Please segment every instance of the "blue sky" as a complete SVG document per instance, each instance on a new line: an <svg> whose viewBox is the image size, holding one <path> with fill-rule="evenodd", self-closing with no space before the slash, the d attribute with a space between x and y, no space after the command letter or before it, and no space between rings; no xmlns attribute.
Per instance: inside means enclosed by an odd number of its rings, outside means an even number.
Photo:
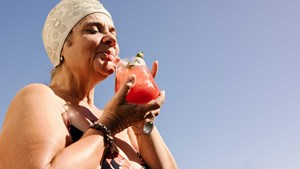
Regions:
<svg viewBox="0 0 300 169"><path fill-rule="evenodd" d="M158 0L146 1L132 0L128 1L102 0L103 5L111 12L118 31L119 43L121 47L121 57L131 56L143 50L149 66L154 60L159 60L159 70L156 80L161 89L166 90L166 101L156 122L161 133L176 159L180 168L189 169L298 169L300 165L300 122L300 81L299 76L300 66L300 21L299 0L216 0L162 1ZM29 0L25 1L3 1L0 10L1 31L0 48L0 71L2 79L0 85L0 126L10 102L18 90L30 83L49 83L49 73L52 67L42 44L41 32L46 16L51 9L59 0L47 0L39 1ZM103 107L113 94L114 77L112 76L104 82L98 85L95 93L96 103L99 107Z"/></svg>

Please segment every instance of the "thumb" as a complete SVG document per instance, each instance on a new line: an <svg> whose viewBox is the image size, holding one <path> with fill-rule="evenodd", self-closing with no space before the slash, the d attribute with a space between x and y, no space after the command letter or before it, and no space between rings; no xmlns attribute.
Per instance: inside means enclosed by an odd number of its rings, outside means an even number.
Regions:
<svg viewBox="0 0 300 169"><path fill-rule="evenodd" d="M137 77L133 74L131 74L127 79L125 83L121 86L118 92L116 93L119 97L124 98L124 100L126 99L126 95L129 93L130 89L134 86L136 78Z"/></svg>
<svg viewBox="0 0 300 169"><path fill-rule="evenodd" d="M153 78L155 78L158 71L158 61L157 61L153 62L153 63L151 71L151 74Z"/></svg>

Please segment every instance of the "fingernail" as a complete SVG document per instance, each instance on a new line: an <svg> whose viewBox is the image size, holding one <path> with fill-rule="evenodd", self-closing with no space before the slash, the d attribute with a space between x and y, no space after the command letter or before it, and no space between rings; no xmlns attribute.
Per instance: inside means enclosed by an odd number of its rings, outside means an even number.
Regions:
<svg viewBox="0 0 300 169"><path fill-rule="evenodd" d="M134 73L133 75L132 73L128 78L129 83L130 82L134 81L135 77Z"/></svg>

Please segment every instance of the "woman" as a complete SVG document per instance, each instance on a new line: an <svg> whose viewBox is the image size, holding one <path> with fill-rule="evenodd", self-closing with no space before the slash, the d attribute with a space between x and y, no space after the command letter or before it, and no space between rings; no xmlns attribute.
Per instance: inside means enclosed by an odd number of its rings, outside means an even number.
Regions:
<svg viewBox="0 0 300 169"><path fill-rule="evenodd" d="M31 84L20 90L13 100L8 110L3 124L0 142L0 169L52 169L56 168L65 169L130 168L164 168L168 169L177 168L175 161L156 128L151 133L144 133L142 129L144 124L152 120L157 116L165 98L164 91L157 99L145 104L130 104L125 101L126 95L134 84L135 76L130 76L127 81L106 105L102 111L94 105L94 91L96 84L104 80L115 71L115 67L119 60L119 48L116 37L116 31L111 16L98 0L63 0L49 13L43 31L44 44L50 59L54 66L51 83L47 86L42 84ZM152 75L155 76L158 65L155 61L152 70Z"/></svg>

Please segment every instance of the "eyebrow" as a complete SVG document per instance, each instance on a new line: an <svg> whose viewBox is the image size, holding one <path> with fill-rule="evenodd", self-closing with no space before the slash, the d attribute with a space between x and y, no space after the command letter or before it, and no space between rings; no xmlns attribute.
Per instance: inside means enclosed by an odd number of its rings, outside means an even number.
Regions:
<svg viewBox="0 0 300 169"><path fill-rule="evenodd" d="M104 26L102 23L98 22L87 22L89 23L85 23L84 26Z"/></svg>

